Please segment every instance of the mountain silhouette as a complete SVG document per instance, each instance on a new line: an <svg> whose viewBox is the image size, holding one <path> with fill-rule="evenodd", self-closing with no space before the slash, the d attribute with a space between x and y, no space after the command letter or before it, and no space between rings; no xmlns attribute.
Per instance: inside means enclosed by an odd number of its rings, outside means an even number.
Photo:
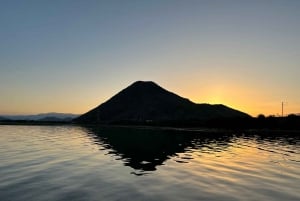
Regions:
<svg viewBox="0 0 300 201"><path fill-rule="evenodd" d="M201 121L220 118L233 118L248 117L248 115L242 112L233 109L223 105L197 104L187 99L177 95L164 89L152 81L138 81L124 89L107 101L86 113L74 119L74 122L83 123L151 123L174 122L178 122Z"/></svg>
<svg viewBox="0 0 300 201"><path fill-rule="evenodd" d="M2 115L0 119L1 121L1 118L5 118L7 120L16 120L35 121L70 121L76 117L80 116L76 114L62 113L50 112L52 113L45 113L30 115Z"/></svg>
<svg viewBox="0 0 300 201"><path fill-rule="evenodd" d="M9 120L7 118L0 116L0 121L4 121Z"/></svg>

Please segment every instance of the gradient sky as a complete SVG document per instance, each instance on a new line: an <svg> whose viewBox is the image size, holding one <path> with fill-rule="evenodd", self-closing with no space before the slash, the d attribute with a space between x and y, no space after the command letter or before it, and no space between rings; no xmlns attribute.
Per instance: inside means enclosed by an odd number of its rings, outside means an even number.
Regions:
<svg viewBox="0 0 300 201"><path fill-rule="evenodd" d="M72 0L27 1L1 0L0 17L0 114L29 114L51 112L83 113L100 104L122 89L137 80L152 80L167 89L198 103L221 103L248 113L254 116L261 113L268 115L281 113L281 102L285 100L285 113L300 113L300 0L263 1L197 0L176 1L160 0L112 1Z"/></svg>

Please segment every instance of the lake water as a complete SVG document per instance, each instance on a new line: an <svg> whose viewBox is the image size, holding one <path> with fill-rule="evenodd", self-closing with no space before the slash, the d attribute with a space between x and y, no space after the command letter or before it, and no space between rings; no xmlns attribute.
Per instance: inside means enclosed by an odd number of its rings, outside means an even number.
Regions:
<svg viewBox="0 0 300 201"><path fill-rule="evenodd" d="M217 200L224 201L242 200L265 201L300 200L300 133L285 134L278 132L272 135L261 131L248 134L230 132L202 131L178 131L151 129L115 128L101 128L70 126L0 126L0 201L51 200L156 200L182 201L193 200Z"/></svg>

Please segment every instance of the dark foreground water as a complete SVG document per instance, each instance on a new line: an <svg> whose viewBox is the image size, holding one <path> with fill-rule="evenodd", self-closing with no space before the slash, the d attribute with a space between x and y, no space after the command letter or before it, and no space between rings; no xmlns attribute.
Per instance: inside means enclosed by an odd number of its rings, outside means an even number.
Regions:
<svg viewBox="0 0 300 201"><path fill-rule="evenodd" d="M154 130L123 128L88 128L72 126L0 126L0 201L33 200L122 200L183 200L240 200L267 201L300 200L300 139L299 134L284 134L268 135L260 133L249 135L237 133L199 132Z"/></svg>

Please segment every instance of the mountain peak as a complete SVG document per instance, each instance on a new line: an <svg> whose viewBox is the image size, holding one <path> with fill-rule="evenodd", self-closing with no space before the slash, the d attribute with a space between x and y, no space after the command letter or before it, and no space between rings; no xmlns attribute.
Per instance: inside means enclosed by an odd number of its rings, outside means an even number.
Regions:
<svg viewBox="0 0 300 201"><path fill-rule="evenodd" d="M132 85L157 85L155 82L151 81L147 81L137 80L139 81L135 81Z"/></svg>
<svg viewBox="0 0 300 201"><path fill-rule="evenodd" d="M126 88L136 88L134 87L141 88L161 88L159 85L152 81L137 81L133 83L128 87Z"/></svg>
<svg viewBox="0 0 300 201"><path fill-rule="evenodd" d="M238 117L247 116L246 114L230 108L226 108L207 104L197 104L166 90L155 83L151 81L137 81L132 84L118 93L107 101L74 120L80 123L117 123L128 122L132 123L155 122L179 122L200 121L215 118Z"/></svg>

